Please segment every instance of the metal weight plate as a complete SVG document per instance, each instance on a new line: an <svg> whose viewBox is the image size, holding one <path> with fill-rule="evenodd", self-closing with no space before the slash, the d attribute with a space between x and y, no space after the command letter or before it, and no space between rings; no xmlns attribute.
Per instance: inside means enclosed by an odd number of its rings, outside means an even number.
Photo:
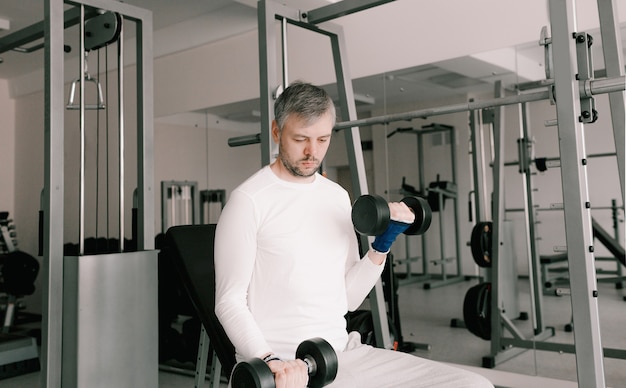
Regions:
<svg viewBox="0 0 626 388"><path fill-rule="evenodd" d="M268 365L262 360L257 358L244 362L240 362L234 367L230 381L232 388L275 388L275 381L274 376Z"/></svg>
<svg viewBox="0 0 626 388"><path fill-rule="evenodd" d="M411 226L403 233L407 235L417 235L425 233L430 226L432 218L432 211L428 202L424 198L415 196L402 198L401 202L403 202L415 213L415 220Z"/></svg>
<svg viewBox="0 0 626 388"><path fill-rule="evenodd" d="M385 199L376 195L363 195L357 199L352 208L352 221L356 231L363 235L374 236L382 234L386 229L389 223L390 215L389 205Z"/></svg>
<svg viewBox="0 0 626 388"><path fill-rule="evenodd" d="M463 311L464 320L466 328L472 333L480 338L487 340L491 340L491 283L481 283L470 288L467 292L464 300Z"/></svg>
<svg viewBox="0 0 626 388"><path fill-rule="evenodd" d="M321 388L331 383L335 378L337 373L338 363L336 353L330 344L322 338L314 338L302 342L298 347L296 353L296 358L304 360L306 358L312 363L309 373L309 382L308 387L313 388Z"/></svg>
<svg viewBox="0 0 626 388"><path fill-rule="evenodd" d="M492 222L479 222L473 228L470 241L471 250L473 258L477 265L484 268L489 268L492 264L492 234L493 226Z"/></svg>

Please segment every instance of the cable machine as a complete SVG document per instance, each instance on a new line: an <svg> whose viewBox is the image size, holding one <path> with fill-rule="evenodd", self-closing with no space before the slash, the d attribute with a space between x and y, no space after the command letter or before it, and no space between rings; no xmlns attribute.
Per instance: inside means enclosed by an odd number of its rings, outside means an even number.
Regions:
<svg viewBox="0 0 626 388"><path fill-rule="evenodd" d="M4 52L43 38L45 53L45 117L43 215L43 254L42 277L43 301L41 367L41 386L52 388L81 386L100 387L122 386L153 387L158 386L157 331L157 253L154 249L153 123L152 12L120 2L108 0L45 0L44 5L44 20L0 39L0 52ZM85 255L85 194L87 171L86 138L87 134L86 120L94 117L86 114L85 110L106 111L111 107L104 103L109 93L103 96L99 81L87 72L86 57L88 52L111 44L117 47L117 146L118 158L116 162L119 193L112 203L119 205L117 214L119 245L115 253ZM64 255L64 233L66 228L65 185L65 153L66 121L66 109L79 112L79 144L79 164L78 204L78 256ZM136 163L125 164L125 110L127 103L124 99L124 30L134 25L136 41L136 99L130 102L137 110L136 128L137 138ZM69 103L64 105L65 30L78 25L79 76L71 85ZM130 171L137 171L137 226L136 247L125 247L125 216L127 212L125 183ZM94 104L86 104L86 84L95 85L97 94ZM77 90L79 101L75 100Z"/></svg>

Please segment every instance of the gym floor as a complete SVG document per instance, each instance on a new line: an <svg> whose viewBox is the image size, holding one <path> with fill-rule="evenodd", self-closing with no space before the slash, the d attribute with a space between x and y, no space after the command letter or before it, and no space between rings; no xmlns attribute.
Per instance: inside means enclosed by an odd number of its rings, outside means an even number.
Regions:
<svg viewBox="0 0 626 388"><path fill-rule="evenodd" d="M497 365L492 369L481 368L482 358L490 354L490 342L482 340L463 328L454 328L449 324L453 318L462 319L463 298L468 288L477 283L476 279L425 290L420 282L406 284L399 287L399 304L404 341L431 345L429 350L417 350L413 353L421 357L456 364L487 376L498 387L527 387L540 388L577 387L575 355L548 351L527 351ZM626 311L625 290L616 288L614 284L599 282L598 286L602 342L603 346L626 350L626 337L624 330ZM546 326L555 327L555 335L550 341L574 344L574 334L564 330L571 317L570 296L547 296L543 298L544 304L543 315ZM623 387L626 380L626 360L605 358L604 363L607 387ZM193 387L194 376L159 371L159 388ZM40 373L33 373L0 381L0 386L8 388L29 388L38 386ZM527 280L521 279L519 283L520 297L520 310L530 313L530 302ZM531 334L531 320L514 322L526 336Z"/></svg>

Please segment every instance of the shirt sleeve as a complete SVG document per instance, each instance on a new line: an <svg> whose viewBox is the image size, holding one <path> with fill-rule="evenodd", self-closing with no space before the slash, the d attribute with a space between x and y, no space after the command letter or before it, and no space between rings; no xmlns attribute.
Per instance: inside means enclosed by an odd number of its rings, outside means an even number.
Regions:
<svg viewBox="0 0 626 388"><path fill-rule="evenodd" d="M248 307L247 300L247 294L255 262L256 248L256 223L253 203L251 198L239 191L234 191L222 212L217 226L215 240L215 252L216 299L215 313L238 354L245 359L262 356L272 350L265 340Z"/></svg>
<svg viewBox="0 0 626 388"><path fill-rule="evenodd" d="M378 265L372 262L366 254L365 256L351 267L346 274L346 289L348 305L348 310L353 311L359 308L378 280L383 272L385 263Z"/></svg>

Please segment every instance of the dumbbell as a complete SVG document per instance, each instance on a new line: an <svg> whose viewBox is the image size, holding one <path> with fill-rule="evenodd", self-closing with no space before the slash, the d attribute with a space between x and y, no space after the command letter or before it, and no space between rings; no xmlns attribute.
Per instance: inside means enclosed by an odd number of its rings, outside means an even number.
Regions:
<svg viewBox="0 0 626 388"><path fill-rule="evenodd" d="M321 388L331 383L336 378L338 363L336 353L330 344L322 338L314 338L302 342L298 347L296 353L296 358L302 360L307 364L309 379L308 387L315 388ZM230 383L233 388L275 388L275 383L274 376L268 365L264 361L259 358L255 358L248 361L238 363L233 370Z"/></svg>
<svg viewBox="0 0 626 388"><path fill-rule="evenodd" d="M352 210L352 221L356 231L362 235L375 236L382 234L387 228L390 221L390 212L389 205L383 197L376 195L371 195L367 194L358 198L353 205ZM432 211L427 201L423 198L415 196L409 196L400 200L407 205L415 215L415 219L411 226L403 233L407 235L417 235L425 233L428 229L431 223L432 215Z"/></svg>

